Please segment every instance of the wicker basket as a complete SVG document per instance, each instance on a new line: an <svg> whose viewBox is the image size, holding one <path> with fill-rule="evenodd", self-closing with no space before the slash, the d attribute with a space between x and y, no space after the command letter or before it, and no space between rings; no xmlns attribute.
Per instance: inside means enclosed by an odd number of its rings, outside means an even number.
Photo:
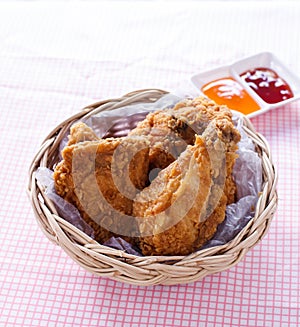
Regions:
<svg viewBox="0 0 300 327"><path fill-rule="evenodd" d="M262 239L269 227L277 206L277 195L276 191L277 175L272 162L269 146L264 138L255 131L248 118L244 116L244 130L257 146L262 159L263 171L263 188L256 207L255 215L237 236L226 244L198 251L188 256L161 256L141 257L129 254L101 245L59 216L52 202L46 197L44 188L36 181L35 172L40 167L52 167L58 160L59 144L64 134L75 121L97 112L119 108L129 104L144 102L154 102L167 92L154 89L136 91L117 99L112 99L98 102L85 108L77 114L64 121L49 134L41 146L30 167L30 178L28 190L35 215L42 230L50 240L61 246L70 257L87 270L99 276L104 276L127 283L145 286L159 284L168 285L194 282L208 275L228 269L238 263L250 248Z"/></svg>

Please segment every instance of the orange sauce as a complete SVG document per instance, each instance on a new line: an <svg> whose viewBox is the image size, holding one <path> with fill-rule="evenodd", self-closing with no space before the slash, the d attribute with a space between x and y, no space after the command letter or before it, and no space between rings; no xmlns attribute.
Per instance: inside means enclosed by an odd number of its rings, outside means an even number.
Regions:
<svg viewBox="0 0 300 327"><path fill-rule="evenodd" d="M259 105L255 101L237 81L230 77L226 77L208 83L203 86L201 90L206 96L213 100L220 105L226 105L230 108L237 111L247 114L254 112L260 109Z"/></svg>

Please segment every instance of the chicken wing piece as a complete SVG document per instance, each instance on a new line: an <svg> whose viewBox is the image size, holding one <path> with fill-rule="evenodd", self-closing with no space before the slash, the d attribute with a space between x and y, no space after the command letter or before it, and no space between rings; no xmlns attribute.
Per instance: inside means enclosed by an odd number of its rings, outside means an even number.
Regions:
<svg viewBox="0 0 300 327"><path fill-rule="evenodd" d="M159 173L150 186L146 188L137 195L134 202L133 213L136 217L141 235L139 245L144 255L186 255L191 253L206 241L212 237L215 232L217 227L223 220L225 216L226 201L226 197L222 191L219 195L218 206L213 213L208 218L206 215L213 183L212 178L212 164L204 138L196 135L194 145L189 145L179 158Z"/></svg>
<svg viewBox="0 0 300 327"><path fill-rule="evenodd" d="M240 135L238 131L234 126L232 120L232 112L225 106L219 106L213 101L205 97L200 97L190 100L185 100L179 103L173 108L174 114L178 119L182 119L193 128L194 131L198 134L205 134L211 137L211 130L207 132L206 129L212 126L210 121L215 120L216 124L214 129L218 131L218 137L225 143L226 167L225 195L226 194L228 203L233 203L235 200L236 187L232 177L233 167L237 156L236 151L238 148L238 143L240 140Z"/></svg>
<svg viewBox="0 0 300 327"><path fill-rule="evenodd" d="M220 106L211 100L204 97L199 97L192 100L185 100L180 102L171 109L159 110L150 114L131 131L128 135L142 135L147 137L150 142L150 150L149 157L151 169L156 168L162 169L178 158L188 145L194 144L196 135L202 135L210 125L212 121L216 122L215 127L218 131L218 138L222 139L225 145L224 151L226 159L226 163L225 167L226 171L225 194L226 194L228 203L234 202L236 189L234 181L232 179L232 173L233 167L236 157L237 144L240 139L240 135L238 131L234 126L232 122L232 112L225 106ZM206 133L208 136L212 133Z"/></svg>
<svg viewBox="0 0 300 327"><path fill-rule="evenodd" d="M145 187L148 178L149 152L148 144L147 140L138 137L114 138L102 140L82 142L66 146L62 152L63 159L57 166L54 172L54 176L56 192L63 198L77 207L85 221L94 229L96 240L102 243L106 241L113 235L124 235L126 240L130 240L136 232L135 220L131 217L133 200L138 191Z"/></svg>
<svg viewBox="0 0 300 327"><path fill-rule="evenodd" d="M158 168L163 169L179 157L180 154L184 151L188 144L187 140L192 136L194 140L194 132L190 135L188 135L189 131L188 126L184 125L182 121L175 118L170 110L160 110L149 113L143 121L139 122L136 128L129 132L131 136L135 135L147 137L150 142L150 151L149 155L150 165L150 169ZM179 129L184 136L183 138L178 131Z"/></svg>

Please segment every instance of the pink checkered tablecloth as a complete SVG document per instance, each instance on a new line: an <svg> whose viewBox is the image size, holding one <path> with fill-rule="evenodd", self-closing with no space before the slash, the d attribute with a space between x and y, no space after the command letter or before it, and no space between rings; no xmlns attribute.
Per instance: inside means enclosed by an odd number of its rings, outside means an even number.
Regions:
<svg viewBox="0 0 300 327"><path fill-rule="evenodd" d="M279 205L270 229L265 238L245 256L243 260L233 268L188 285L142 287L132 286L91 275L71 260L63 250L49 241L38 227L26 194L29 164L43 139L56 125L88 104L139 89L155 87L172 91L184 88L193 74L262 51L272 51L292 70L300 77L300 4L296 1L271 2L207 1L174 3L170 1L70 2L0 2L0 174L1 178L0 199L0 326L188 326L264 326L300 326L300 224L299 210L300 160L300 101L295 102L251 119L255 126L269 141L279 177L278 189Z"/></svg>

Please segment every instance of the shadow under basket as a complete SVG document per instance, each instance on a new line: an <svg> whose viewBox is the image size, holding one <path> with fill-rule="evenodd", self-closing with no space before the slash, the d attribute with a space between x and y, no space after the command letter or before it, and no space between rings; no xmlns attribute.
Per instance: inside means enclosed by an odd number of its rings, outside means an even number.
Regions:
<svg viewBox="0 0 300 327"><path fill-rule="evenodd" d="M39 184L35 177L35 173L39 167L52 168L54 164L58 162L60 142L73 123L95 113L106 110L113 110L130 104L155 102L168 92L155 89L134 91L120 98L101 101L86 107L81 111L63 122L48 135L42 144L31 165L29 172L30 176L28 191L35 215L41 229L50 240L62 247L71 258L88 271L96 275L106 277L126 283L145 286L161 284L162 285L170 285L188 283L199 280L208 275L228 269L236 264L242 259L249 249L256 245L267 232L276 209L278 200L276 191L277 175L273 165L269 146L263 136L256 132L248 118L243 115L244 130L257 147L262 160L263 182L262 189L256 207L254 216L242 230L228 243L198 251L186 256L136 256L100 244L59 216L51 200L46 196L44 187Z"/></svg>

